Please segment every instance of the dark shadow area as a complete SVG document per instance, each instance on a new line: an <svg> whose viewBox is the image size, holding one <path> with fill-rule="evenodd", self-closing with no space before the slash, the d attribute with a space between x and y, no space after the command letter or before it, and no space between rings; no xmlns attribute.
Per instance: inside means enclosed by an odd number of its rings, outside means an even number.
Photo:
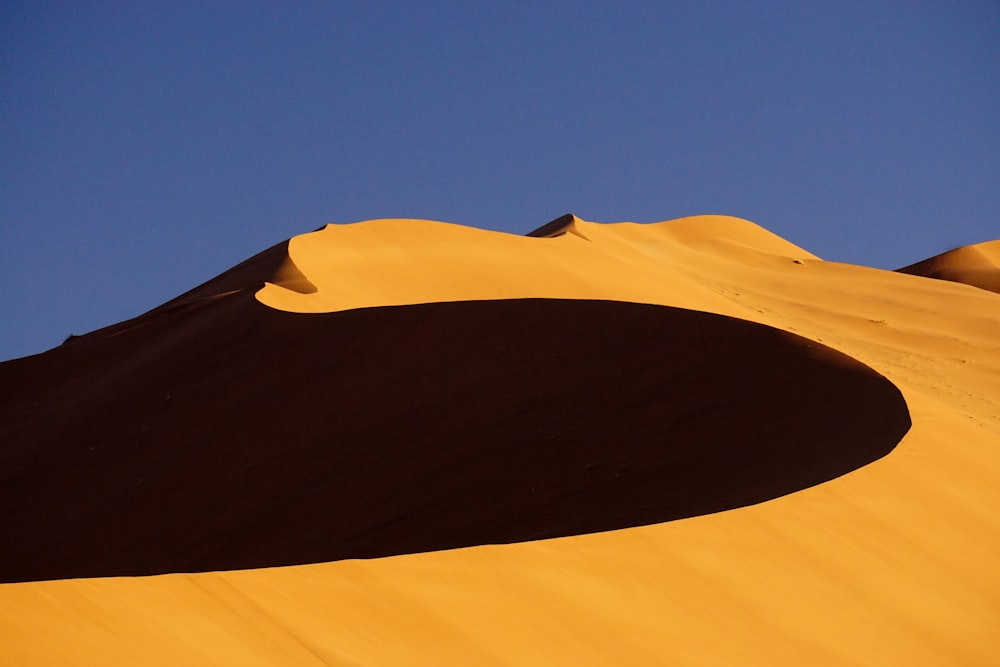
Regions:
<svg viewBox="0 0 1000 667"><path fill-rule="evenodd" d="M575 217L571 214L565 214L529 232L524 236L542 238L559 236L565 232L567 227L573 224Z"/></svg>
<svg viewBox="0 0 1000 667"><path fill-rule="evenodd" d="M0 581L17 581L252 568L384 556L491 543L508 543L631 527L726 510L774 498L841 476L890 452L911 426L906 405L896 386L863 364L824 346L762 325L695 311L619 302L536 299L446 303L365 309L331 314L289 314L265 308L246 291L159 311L148 320L80 337L72 344L0 366Z"/></svg>

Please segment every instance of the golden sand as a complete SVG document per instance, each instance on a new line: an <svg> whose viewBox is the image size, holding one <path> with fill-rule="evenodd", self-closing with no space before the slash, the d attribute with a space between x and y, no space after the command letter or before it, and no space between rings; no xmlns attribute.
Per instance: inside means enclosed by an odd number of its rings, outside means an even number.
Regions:
<svg viewBox="0 0 1000 667"><path fill-rule="evenodd" d="M903 268L899 269L900 272L962 283L1000 293L1000 239L958 248L952 250Z"/></svg>
<svg viewBox="0 0 1000 667"><path fill-rule="evenodd" d="M995 665L1000 636L1000 353L1000 294L963 284L821 260L749 222L708 215L649 225L601 225L577 220L559 237L529 238L424 221L384 220L328 228L292 239L283 271L257 294L262 304L294 312L325 312L379 305L526 297L605 299L671 305L764 323L823 343L865 362L899 386L909 406L913 428L890 455L833 481L751 507L652 526L536 542L294 567L188 575L59 581L0 585L0 663L15 665L540 665L674 664Z"/></svg>

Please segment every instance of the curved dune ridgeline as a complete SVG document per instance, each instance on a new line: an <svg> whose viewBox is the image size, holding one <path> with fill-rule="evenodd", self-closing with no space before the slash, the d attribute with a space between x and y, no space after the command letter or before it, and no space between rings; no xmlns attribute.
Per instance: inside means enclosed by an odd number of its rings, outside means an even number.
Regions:
<svg viewBox="0 0 1000 667"><path fill-rule="evenodd" d="M1000 293L1000 239L954 249L897 270L902 273L966 284L986 290Z"/></svg>
<svg viewBox="0 0 1000 667"><path fill-rule="evenodd" d="M997 663L1000 532L1000 296L985 283L996 275L998 241L965 248L897 272L826 261L749 221L725 216L700 216L649 224L597 224L567 214L523 237L425 220L392 219L326 227L274 246L141 317L78 337L49 352L0 364L0 582L0 615L0 663L23 666L330 665L991 665Z"/></svg>
<svg viewBox="0 0 1000 667"><path fill-rule="evenodd" d="M95 335L54 351L0 366L0 385L23 388L1 404L3 468L0 472L1 578L13 581L255 568L533 540L657 523L757 503L835 478L888 453L910 427L906 404L891 382L841 353L770 327L707 313L646 304L538 299L442 303L306 315L268 310L245 292L179 308L111 335Z"/></svg>
<svg viewBox="0 0 1000 667"><path fill-rule="evenodd" d="M524 237L419 219L383 219L345 225L328 225L320 230L292 238L287 244L287 262L296 277L290 280L287 272L261 279L267 283L255 295L261 303L279 310L302 313L333 312L363 307L506 298L551 298L596 299L660 304L733 314L725 310L733 305L705 285L706 259L721 259L730 266L719 273L728 273L733 261L773 267L802 266L819 258L747 220L726 216L700 216L650 224L588 222L565 214Z"/></svg>

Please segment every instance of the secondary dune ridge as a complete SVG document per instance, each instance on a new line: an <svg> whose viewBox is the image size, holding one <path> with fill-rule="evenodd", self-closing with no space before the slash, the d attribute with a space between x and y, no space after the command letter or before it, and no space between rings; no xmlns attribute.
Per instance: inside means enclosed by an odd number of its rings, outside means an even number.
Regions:
<svg viewBox="0 0 1000 667"><path fill-rule="evenodd" d="M224 289L210 281L196 295L159 311L159 320L245 297L267 281L257 298L280 310L351 315L385 306L464 300L569 299L646 303L710 312L777 328L858 359L900 388L910 412L912 428L889 455L826 482L758 504L681 520L563 538L290 567L131 578L76 579L0 585L0 655L13 664L456 664L952 664L993 664L1000 631L995 615L1000 586L993 564L1000 549L1000 459L1000 348L1000 295L952 282L823 261L747 221L708 215L650 225L598 225L570 217L539 238L523 238L425 221L388 220L333 227L291 239L275 280L252 260L230 274ZM127 337L143 330L134 321L90 335L90 339ZM64 346L89 345L87 335Z"/></svg>
<svg viewBox="0 0 1000 667"><path fill-rule="evenodd" d="M1000 240L957 248L899 269L902 273L962 283L994 292L1000 293Z"/></svg>

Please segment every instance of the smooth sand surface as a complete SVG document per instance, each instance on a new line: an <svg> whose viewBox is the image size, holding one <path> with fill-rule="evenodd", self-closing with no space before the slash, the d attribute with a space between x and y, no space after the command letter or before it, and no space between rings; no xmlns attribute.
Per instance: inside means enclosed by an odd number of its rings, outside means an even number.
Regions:
<svg viewBox="0 0 1000 667"><path fill-rule="evenodd" d="M313 287L304 292L270 283L257 293L258 300L272 308L293 312L331 312L375 305L396 305L477 299L536 298L602 299L662 304L734 315L730 297L705 285L704 257L725 263L762 263L776 269L792 262L818 258L748 221L721 216L705 216L647 225L625 223L606 225L573 219L561 235L550 238L524 237L423 220L379 220L349 225L330 225L319 231L293 238L288 245L289 258Z"/></svg>
<svg viewBox="0 0 1000 667"><path fill-rule="evenodd" d="M903 273L962 283L995 292L1000 292L1000 240L996 240L958 248L897 270Z"/></svg>
<svg viewBox="0 0 1000 667"><path fill-rule="evenodd" d="M0 585L0 657L8 664L262 664L394 665L405 664L671 664L994 665L1000 637L1000 512L1000 295L964 284L823 261L749 222L723 217L701 217L648 225L600 225L572 219L561 235L522 238L426 221L375 221L325 229L292 239L279 276L257 294L259 302L283 311L322 313L389 305L524 298L614 300L699 310L767 325L824 345L865 364L899 388L913 425L890 454L834 479L751 506L658 524L538 541L290 567L196 574L35 582ZM248 274L218 297L210 281L194 301L157 313L159 319L233 303L260 276ZM77 341L84 346L138 334L151 326L140 318ZM173 334L198 345L197 329L181 327ZM66 386L69 397L92 388ZM718 377L733 378L732 363Z"/></svg>

